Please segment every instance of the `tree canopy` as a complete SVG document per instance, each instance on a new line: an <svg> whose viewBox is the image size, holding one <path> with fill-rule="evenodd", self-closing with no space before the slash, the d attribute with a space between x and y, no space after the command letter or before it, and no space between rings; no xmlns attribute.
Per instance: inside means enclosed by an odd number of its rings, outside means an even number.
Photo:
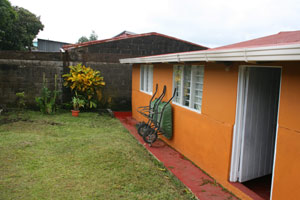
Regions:
<svg viewBox="0 0 300 200"><path fill-rule="evenodd" d="M10 2L6 0L0 0L0 50L29 50L32 46L32 42L41 29L43 31L44 26L41 22L39 17L27 10L21 7L11 6Z"/></svg>
<svg viewBox="0 0 300 200"><path fill-rule="evenodd" d="M79 38L77 43L80 43L87 42L90 40L85 36L83 36Z"/></svg>
<svg viewBox="0 0 300 200"><path fill-rule="evenodd" d="M92 31L92 32L89 37L88 39L86 36L83 36L79 38L77 43L81 43L91 41L97 40L98 39L98 35L94 32L96 31Z"/></svg>
<svg viewBox="0 0 300 200"><path fill-rule="evenodd" d="M5 48L3 47L12 45L12 41L7 40L7 37L11 35L12 35L13 31L14 23L15 22L17 18L17 14L16 12L11 5L7 0L0 0L0 50L5 49Z"/></svg>
<svg viewBox="0 0 300 200"><path fill-rule="evenodd" d="M91 35L90 33L89 41L93 41L98 39L98 35L94 32L96 31L92 31Z"/></svg>

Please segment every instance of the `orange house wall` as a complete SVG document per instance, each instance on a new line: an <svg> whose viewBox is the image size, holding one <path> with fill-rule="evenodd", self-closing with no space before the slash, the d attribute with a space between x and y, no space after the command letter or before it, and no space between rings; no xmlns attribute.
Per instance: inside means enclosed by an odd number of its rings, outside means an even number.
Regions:
<svg viewBox="0 0 300 200"><path fill-rule="evenodd" d="M226 70L226 67L220 64L210 63L205 63L204 82L202 106L202 110L201 114L187 109L183 107L173 104L173 138L169 140L162 138L171 146L184 155L202 169L212 176L225 187L233 192L241 198L245 199L250 198L228 182L230 166L231 150L232 143L233 127L235 118L238 72L238 65L232 66ZM140 84L140 72L139 65L133 65L132 76L132 105L133 117L139 121L146 120L135 110L140 106L148 105L151 95L144 93L139 90ZM155 64L153 72L153 91L156 83L159 85L158 94L162 92L163 85L167 86L166 100L172 97L173 77L173 65L169 64Z"/></svg>
<svg viewBox="0 0 300 200"><path fill-rule="evenodd" d="M228 182L229 176L232 144L233 128L235 121L236 103L238 76L238 70L239 62L230 67L214 63L204 63L205 68L204 77L202 108L201 114L173 104L173 138L169 140L163 138L167 143L180 152L213 177L226 188L242 199L251 199L245 194ZM300 72L299 67L294 67L296 63L292 62L288 62L271 64L273 66L283 66L279 116L279 124L276 157L276 164L274 176L273 195L273 199L300 199L299 184L300 175L299 171L300 167L300 119L299 115L300 111ZM136 110L138 106L148 105L151 95L139 91L140 79L140 74L139 65L134 65L132 72L132 101L133 117L139 121L144 120ZM153 89L158 82L159 88L159 94L162 90L163 85L167 85L167 94L165 99L171 98L172 94L173 64L155 64L153 75Z"/></svg>
<svg viewBox="0 0 300 200"><path fill-rule="evenodd" d="M293 200L300 199L300 189L299 191L300 183L299 184L300 176L300 63L292 62L288 62L286 63L282 63L283 68L282 73L282 78L279 113L279 123L277 139L276 156L274 177L273 190L273 199L276 200L286 199Z"/></svg>

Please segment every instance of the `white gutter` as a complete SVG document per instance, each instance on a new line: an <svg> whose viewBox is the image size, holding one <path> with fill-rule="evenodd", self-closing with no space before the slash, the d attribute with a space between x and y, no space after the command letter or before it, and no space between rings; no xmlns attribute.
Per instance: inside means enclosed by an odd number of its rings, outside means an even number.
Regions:
<svg viewBox="0 0 300 200"><path fill-rule="evenodd" d="M179 53L167 54L152 56L133 58L120 59L120 63L126 63L130 64L137 63L152 63L175 62L180 62L203 61L209 62L214 61L243 61L247 62L256 61L293 61L300 60L300 44L294 44L292 45L285 45L275 46L261 47L247 48L216 50L208 50L188 52Z"/></svg>

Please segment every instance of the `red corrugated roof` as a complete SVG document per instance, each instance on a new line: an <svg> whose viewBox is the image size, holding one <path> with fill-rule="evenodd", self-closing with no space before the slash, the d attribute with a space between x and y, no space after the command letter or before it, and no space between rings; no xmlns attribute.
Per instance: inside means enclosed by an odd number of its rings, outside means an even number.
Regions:
<svg viewBox="0 0 300 200"><path fill-rule="evenodd" d="M280 32L277 34L267 36L255 39L242 42L224 46L219 47L210 49L206 51L223 50L241 48L247 48L265 46L276 46L281 45L296 44L300 44L300 31L290 31L286 32Z"/></svg>
<svg viewBox="0 0 300 200"><path fill-rule="evenodd" d="M190 44L202 47L207 48L207 47L190 42L173 37L166 35L154 32L150 32L150 33L139 34L129 35L131 34L126 34L126 36L122 35L118 37L114 37L109 39L99 40L86 42L78 44L68 45L63 46L63 49L67 50L67 49L71 48L75 48L92 45L102 43L109 42L126 39L133 38L148 36L154 36L154 35L176 40Z"/></svg>

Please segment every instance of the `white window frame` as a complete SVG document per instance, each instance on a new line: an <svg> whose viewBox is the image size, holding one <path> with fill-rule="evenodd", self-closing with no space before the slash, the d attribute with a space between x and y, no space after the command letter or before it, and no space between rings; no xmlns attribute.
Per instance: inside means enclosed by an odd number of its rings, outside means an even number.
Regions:
<svg viewBox="0 0 300 200"><path fill-rule="evenodd" d="M140 68L140 91L145 92L143 93L151 94L152 96L153 86L153 65L141 65Z"/></svg>
<svg viewBox="0 0 300 200"><path fill-rule="evenodd" d="M172 102L172 103L179 106L183 107L196 112L201 113L202 107L203 92L204 76L205 70L204 65L174 65L173 68L173 92L176 86L175 68L177 67L181 67L182 71L180 77L181 80L180 85L180 93L179 100L177 103L174 98ZM201 80L202 88L199 90L202 92L201 99L199 103L200 104L200 108L199 110L194 108L195 102L194 104L195 90L195 74L198 67L202 68ZM184 77L184 68L188 66L191 66L190 83L190 93L189 106L186 106L184 100L184 86L185 82Z"/></svg>

